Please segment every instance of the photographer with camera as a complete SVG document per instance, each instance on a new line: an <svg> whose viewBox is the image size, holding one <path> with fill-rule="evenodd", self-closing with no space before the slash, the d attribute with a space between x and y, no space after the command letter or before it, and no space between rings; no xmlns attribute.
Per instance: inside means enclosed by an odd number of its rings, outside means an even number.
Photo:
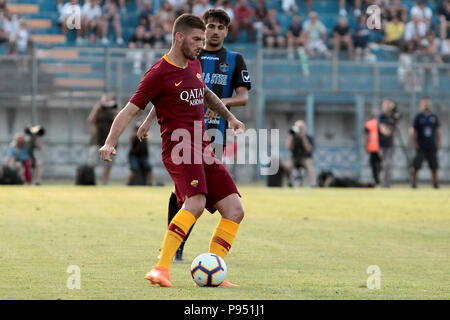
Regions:
<svg viewBox="0 0 450 320"><path fill-rule="evenodd" d="M381 109L381 113L378 120L379 126L379 143L381 154L382 166L380 176L380 180L382 187L387 188L391 187L391 173L393 157L393 148L394 134L396 129L397 121L401 118L401 114L397 110L396 104L393 100L389 98L385 98L382 103Z"/></svg>
<svg viewBox="0 0 450 320"><path fill-rule="evenodd" d="M286 142L286 148L291 151L291 158L285 163L284 167L288 181L289 186L292 187L291 175L294 168L298 170L301 168L305 168L309 179L309 183L312 188L316 185L316 180L312 158L314 146L313 138L307 134L307 127L304 121L298 119L290 129L288 138Z"/></svg>
<svg viewBox="0 0 450 320"><path fill-rule="evenodd" d="M16 178L14 184L23 184L23 178L27 184L31 184L32 180L32 160L30 152L26 142L24 133L16 133L8 149L6 161L4 171L6 167L13 173Z"/></svg>
<svg viewBox="0 0 450 320"><path fill-rule="evenodd" d="M432 182L434 188L439 188L438 177L438 170L439 166L437 152L441 147L441 136L439 119L436 114L431 112L432 103L430 97L423 97L420 103L420 107L421 111L414 117L413 125L410 129L410 136L412 144L416 152L416 154L412 164L411 187L413 188L417 188L417 180L418 172L422 165L423 160L426 159L432 174Z"/></svg>
<svg viewBox="0 0 450 320"><path fill-rule="evenodd" d="M114 119L118 112L118 106L116 101L111 98L108 94L104 94L99 102L96 103L88 117L88 122L92 124L92 132L90 141L88 165L94 168L100 160L98 154L98 149L103 146L108 134ZM103 171L102 184L107 185L109 178L113 161L109 162L103 162Z"/></svg>
<svg viewBox="0 0 450 320"><path fill-rule="evenodd" d="M42 151L43 147L39 137L42 137L45 133L45 129L40 125L35 125L37 126L29 127L25 128L25 133L30 137L28 143L27 141L29 151L32 161L31 166L34 172L33 177L36 185L41 185L41 181L43 172L43 162L41 159L37 159L36 154L36 149L38 152Z"/></svg>
<svg viewBox="0 0 450 320"><path fill-rule="evenodd" d="M21 184L24 182L31 185L34 175L35 184L40 186L42 175L42 161L36 159L34 150L37 149L42 150L42 145L38 137L44 135L45 131L41 126L37 125L38 126L29 127L25 128L25 133L16 133L8 149L6 162L3 171L3 180L8 180L7 184ZM26 134L30 137L27 141Z"/></svg>

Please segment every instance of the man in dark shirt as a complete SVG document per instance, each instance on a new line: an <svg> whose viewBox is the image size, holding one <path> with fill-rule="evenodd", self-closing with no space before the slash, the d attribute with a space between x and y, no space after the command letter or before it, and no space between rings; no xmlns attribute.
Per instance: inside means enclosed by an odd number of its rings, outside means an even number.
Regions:
<svg viewBox="0 0 450 320"><path fill-rule="evenodd" d="M104 144L114 119L118 112L117 103L108 94L104 94L99 102L94 107L91 111L88 117L88 121L92 126L92 131L89 150L88 163L91 167L95 167L98 163L99 159L97 152L98 148ZM103 171L102 184L107 186L110 176L112 162L103 162Z"/></svg>
<svg viewBox="0 0 450 320"><path fill-rule="evenodd" d="M137 133L138 129L142 123L142 121L137 121L135 127L134 126L129 139L130 149L128 154L128 158L130 167L130 172L127 181L127 185L131 185L134 178L137 174L142 173L144 174L144 184L148 185L152 185L152 167L149 161L149 155L147 141L148 143L148 138L141 140L138 138Z"/></svg>
<svg viewBox="0 0 450 320"><path fill-rule="evenodd" d="M338 55L341 47L341 43L342 43L346 46L350 59L353 59L353 42L348 24L347 18L343 17L339 17L338 23L333 29L333 35L334 51L336 55Z"/></svg>
<svg viewBox="0 0 450 320"><path fill-rule="evenodd" d="M286 142L286 147L291 153L291 159L288 160L284 167L288 180L289 186L292 186L291 177L292 171L294 168L298 169L303 168L306 170L309 180L310 186L314 187L316 184L316 180L312 158L312 155L314 147L314 142L312 137L307 134L307 128L304 121L298 120L290 130L290 134Z"/></svg>
<svg viewBox="0 0 450 320"><path fill-rule="evenodd" d="M302 33L303 27L302 29L301 19L299 15L295 15L297 16L294 16L291 23L288 28L286 35L287 37L287 41L288 53L290 57L293 57L293 50L304 45L303 40Z"/></svg>
<svg viewBox="0 0 450 320"><path fill-rule="evenodd" d="M431 112L432 103L430 97L423 97L420 103L421 112L418 113L414 119L413 125L410 129L410 135L413 146L416 151L416 155L413 161L411 184L413 188L417 188L417 180L418 172L422 165L423 160L426 159L432 174L433 187L438 189L438 166L439 168L437 153L441 146L441 139L440 124L437 115Z"/></svg>
<svg viewBox="0 0 450 320"><path fill-rule="evenodd" d="M439 17L440 25L439 23L440 33L441 39L444 40L447 38L447 34L449 33L450 29L450 0L443 0L437 10L437 16Z"/></svg>
<svg viewBox="0 0 450 320"><path fill-rule="evenodd" d="M393 156L393 147L394 133L396 124L394 119L392 118L391 113L396 103L391 98L384 98L382 105L382 111L380 115L378 120L379 126L379 144L381 153L382 163L382 167L380 176L381 182L382 187L389 188L391 184L391 171Z"/></svg>

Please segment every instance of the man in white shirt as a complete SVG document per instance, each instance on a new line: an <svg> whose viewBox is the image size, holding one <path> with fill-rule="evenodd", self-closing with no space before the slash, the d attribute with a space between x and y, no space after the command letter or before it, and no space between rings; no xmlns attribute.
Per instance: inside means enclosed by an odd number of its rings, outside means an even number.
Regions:
<svg viewBox="0 0 450 320"><path fill-rule="evenodd" d="M306 50L309 55L313 57L316 50L324 55L328 58L332 57L331 56L326 45L327 32L326 28L323 23L319 20L316 12L312 11L309 14L309 20L304 22L303 27L304 38L306 41Z"/></svg>
<svg viewBox="0 0 450 320"><path fill-rule="evenodd" d="M208 10L212 8L213 7L209 4L208 0L198 0L194 5L192 9L192 14L193 14L197 16L202 17L204 13Z"/></svg>
<svg viewBox="0 0 450 320"><path fill-rule="evenodd" d="M426 1L422 0L418 0L420 1L417 1L416 5L411 8L411 12L410 13L411 17L416 16L420 18L422 22L426 23L427 29L430 25L430 23L432 16L432 10L428 7L426 5Z"/></svg>
<svg viewBox="0 0 450 320"><path fill-rule="evenodd" d="M408 22L405 27L404 40L408 42L413 41L417 44L419 44L422 38L423 39L426 35L427 29L427 25L422 20L419 15L413 15L412 17L412 21Z"/></svg>
<svg viewBox="0 0 450 320"><path fill-rule="evenodd" d="M94 29L95 35L100 36L102 33L103 25L101 17L102 15L102 11L96 0L90 0L86 1L82 9L82 21L81 19L82 33L83 37L86 38L89 36L89 31Z"/></svg>
<svg viewBox="0 0 450 320"><path fill-rule="evenodd" d="M76 40L78 44L82 42L81 35L81 8L79 4L78 5L78 0L70 0L69 2L63 5L60 12L60 16L58 20L60 25L62 29L63 35L66 35L70 26L70 30L76 30L77 36Z"/></svg>

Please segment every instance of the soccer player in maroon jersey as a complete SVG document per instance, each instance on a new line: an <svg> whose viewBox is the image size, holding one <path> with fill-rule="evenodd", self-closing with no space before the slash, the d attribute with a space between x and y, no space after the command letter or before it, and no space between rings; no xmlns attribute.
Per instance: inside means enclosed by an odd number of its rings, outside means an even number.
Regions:
<svg viewBox="0 0 450 320"><path fill-rule="evenodd" d="M104 146L99 149L100 158L105 161L111 161L111 156L116 155L115 147L119 138L131 120L151 101L155 108L162 139L162 160L175 184L177 199L183 206L172 220L167 229L162 243L159 261L145 277L152 283L165 287L172 287L169 271L173 256L190 228L206 209L211 212L218 210L222 216L212 236L208 251L224 258L230 249L244 215L239 193L227 169L217 160L207 138L204 133L204 105L214 112L224 117L235 134L243 133L245 126L226 107L223 103L203 82L201 64L196 58L202 48L205 37L205 25L199 17L191 14L184 14L176 19L172 30L173 42L170 51L154 64L144 76L136 92L124 108L119 112L112 125ZM199 133L203 139L199 143L195 138ZM225 280L222 285L235 286Z"/></svg>

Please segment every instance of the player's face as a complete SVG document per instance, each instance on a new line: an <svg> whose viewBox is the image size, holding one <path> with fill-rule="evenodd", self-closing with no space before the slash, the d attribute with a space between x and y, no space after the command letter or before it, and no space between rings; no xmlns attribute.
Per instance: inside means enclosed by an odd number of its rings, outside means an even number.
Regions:
<svg viewBox="0 0 450 320"><path fill-rule="evenodd" d="M206 44L213 47L221 47L225 38L226 37L228 32L228 28L222 23L216 20L208 19L208 21L206 24L206 29L205 33L206 39Z"/></svg>
<svg viewBox="0 0 450 320"><path fill-rule="evenodd" d="M205 38L204 32L200 29L193 29L193 30L184 36L184 38L181 47L182 52L187 59L191 60L195 60L203 47L203 45Z"/></svg>

